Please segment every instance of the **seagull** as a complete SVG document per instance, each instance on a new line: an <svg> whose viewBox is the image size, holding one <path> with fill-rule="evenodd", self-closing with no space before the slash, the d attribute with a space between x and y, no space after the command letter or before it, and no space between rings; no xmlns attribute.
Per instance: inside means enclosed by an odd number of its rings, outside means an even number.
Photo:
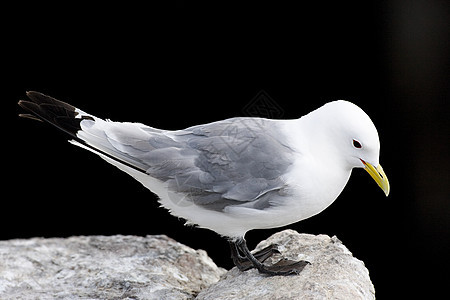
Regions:
<svg viewBox="0 0 450 300"><path fill-rule="evenodd" d="M18 103L26 112L22 117L46 122L69 134L69 142L94 153L134 178L158 196L160 204L174 216L185 219L186 223L214 231L228 240L234 264L243 272L254 267L261 273L269 275L282 275L299 274L309 262L283 259L272 265L263 264L265 260L279 251L276 245L271 245L257 252L250 252L245 241L246 232L253 229L264 229L282 227L314 216L332 204L342 191L349 179L353 168L364 168L388 197L390 189L389 181L379 163L380 143L377 129L367 114L355 104L342 100L330 102L298 119L281 120L249 117L237 117L174 131L158 129L140 123L116 122L89 114L71 105L35 91L26 92L28 99Z"/></svg>

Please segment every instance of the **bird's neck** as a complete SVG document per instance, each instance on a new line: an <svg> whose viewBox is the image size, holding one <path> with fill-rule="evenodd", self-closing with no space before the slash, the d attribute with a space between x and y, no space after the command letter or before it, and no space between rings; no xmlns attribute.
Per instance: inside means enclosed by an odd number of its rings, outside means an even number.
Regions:
<svg viewBox="0 0 450 300"><path fill-rule="evenodd" d="M290 142L291 148L295 150L296 156L295 162L293 168L293 172L299 172L292 178L298 178L297 182L293 182L293 185L299 184L300 194L304 194L304 191L315 191L315 195L307 195L305 201L311 200L311 213L314 214L318 213L327 207L334 201L344 188L351 174L351 169L343 158L337 147L333 144L333 140L326 131L323 125L307 115L301 119L293 120L287 123L288 131L296 133ZM303 173L305 169L310 170L307 174ZM327 120L321 120L323 122Z"/></svg>
<svg viewBox="0 0 450 300"><path fill-rule="evenodd" d="M346 162L342 156L337 143L339 139L339 130L331 125L329 120L320 114L314 114L314 112L299 119L289 120L286 124L286 130L291 133L290 146L293 149L301 155L309 156L310 155L324 164L336 164L350 172L352 168L348 168Z"/></svg>

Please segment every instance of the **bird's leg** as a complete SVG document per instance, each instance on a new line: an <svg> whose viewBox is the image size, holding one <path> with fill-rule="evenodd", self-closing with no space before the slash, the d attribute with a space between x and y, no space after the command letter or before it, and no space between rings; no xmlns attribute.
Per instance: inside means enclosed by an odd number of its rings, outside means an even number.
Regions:
<svg viewBox="0 0 450 300"><path fill-rule="evenodd" d="M299 274L303 269L309 262L304 261L300 261L296 262L285 259L283 259L271 266L266 266L260 261L250 252L244 239L242 239L235 242L230 242L232 244L232 253L237 254L238 259L233 259L238 268L242 271L249 269L242 261L243 257L238 254L240 250L245 256L253 265L260 273L267 274L272 276L279 275L284 275Z"/></svg>
<svg viewBox="0 0 450 300"><path fill-rule="evenodd" d="M231 251L231 257L236 267L241 271L245 271L253 267L253 263L252 265L245 256L241 256L239 252L238 248L235 242L229 241L229 243Z"/></svg>
<svg viewBox="0 0 450 300"><path fill-rule="evenodd" d="M240 271L245 271L254 267L253 263L245 256L243 256L239 253L239 249L235 242L230 242L231 256L235 265L237 266ZM263 249L252 254L258 261L262 263L274 254L280 253L276 244L271 244Z"/></svg>

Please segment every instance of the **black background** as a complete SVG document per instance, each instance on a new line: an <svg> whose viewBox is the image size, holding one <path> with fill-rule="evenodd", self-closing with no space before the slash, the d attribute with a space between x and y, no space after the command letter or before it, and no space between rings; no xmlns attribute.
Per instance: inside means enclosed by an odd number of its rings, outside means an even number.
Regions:
<svg viewBox="0 0 450 300"><path fill-rule="evenodd" d="M244 108L263 90L282 110L282 118L297 118L329 101L343 98L356 103L370 115L378 129L381 142L381 162L390 180L391 192L388 198L362 169L355 170L345 189L336 202L319 215L288 227L304 233L337 235L355 256L367 265L379 299L416 294L421 291L438 292L448 280L448 256L450 252L449 141L449 8L445 1L397 1L321 2L291 6L283 5L173 2L164 7L142 6L120 2L103 6L85 6L64 3L59 6L17 5L2 9L2 105L2 128L3 174L0 231L0 239L81 235L146 234L165 234L191 247L205 249L218 265L227 268L232 266L226 241L211 231L183 226L183 222L159 207L155 197L130 177L91 154L67 143L64 135L46 125L18 118L17 101L24 98L26 90L37 90L72 104L99 117L120 121L137 121L157 128L176 129L246 114ZM279 229L248 232L247 237L250 248Z"/></svg>

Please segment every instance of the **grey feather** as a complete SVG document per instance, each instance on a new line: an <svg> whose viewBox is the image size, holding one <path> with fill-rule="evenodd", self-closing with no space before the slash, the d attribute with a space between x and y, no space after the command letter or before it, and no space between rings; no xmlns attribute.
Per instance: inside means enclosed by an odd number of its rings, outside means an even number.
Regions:
<svg viewBox="0 0 450 300"><path fill-rule="evenodd" d="M292 150L281 143L282 137L275 121L265 119L249 118L234 118L218 122L196 126L174 132L162 131L148 127L142 127L142 132L130 131L122 132L111 131L106 133L111 144L118 150L147 166L147 173L151 176L168 183L168 188L174 192L186 193L188 199L198 205L215 210L221 210L230 205L242 205L259 209L270 207L270 198L284 188L284 183L281 177L288 169L292 161ZM123 127L117 127L118 131L123 130Z"/></svg>

